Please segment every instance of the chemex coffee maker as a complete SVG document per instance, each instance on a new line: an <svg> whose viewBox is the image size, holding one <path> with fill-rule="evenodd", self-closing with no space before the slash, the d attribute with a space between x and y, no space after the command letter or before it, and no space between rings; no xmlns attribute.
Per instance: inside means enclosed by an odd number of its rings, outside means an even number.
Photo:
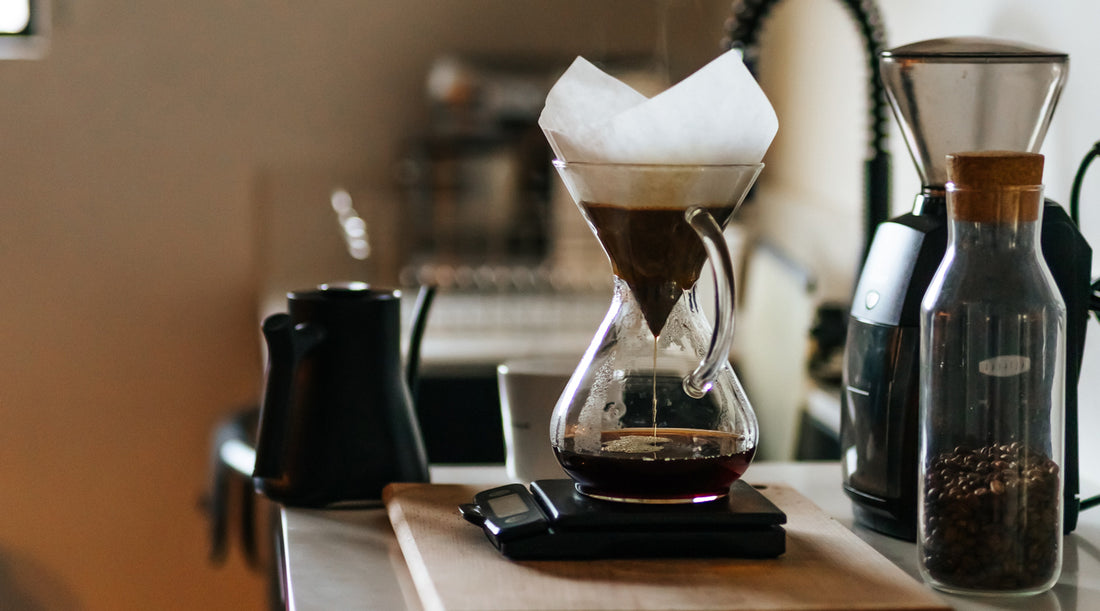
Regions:
<svg viewBox="0 0 1100 611"><path fill-rule="evenodd" d="M884 86L923 185L911 212L881 224L876 231L853 296L845 349L842 400L841 441L844 490L852 500L856 522L899 539L915 540L918 484L919 320L921 301L945 251L947 235L946 208L946 154L990 150L1039 152L1068 71L1067 54L987 38L945 38L919 42L882 52L879 65ZM1077 388L1089 309L1091 249L1063 207L1047 199L1042 215L1041 248L1067 307L1064 492L1066 532L1075 528L1078 510Z"/></svg>
<svg viewBox="0 0 1100 611"><path fill-rule="evenodd" d="M756 417L728 358L733 329L733 266L720 228L732 216L764 165L760 164L673 165L568 162L556 160L554 166L613 264L614 291L609 311L558 400L549 427L551 445L558 462L571 479L550 479L486 490L460 509L467 520L479 526L501 554L516 559L705 556L771 558L785 553L785 514L754 488L740 480L755 454L758 432ZM695 297L694 286L708 259L716 281L716 322L712 330Z"/></svg>

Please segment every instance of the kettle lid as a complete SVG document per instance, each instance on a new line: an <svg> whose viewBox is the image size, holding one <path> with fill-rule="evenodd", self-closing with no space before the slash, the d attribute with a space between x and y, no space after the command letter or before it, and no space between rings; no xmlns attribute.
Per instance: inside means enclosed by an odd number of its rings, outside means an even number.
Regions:
<svg viewBox="0 0 1100 611"><path fill-rule="evenodd" d="M400 299L402 291L395 289L374 287L367 283L359 281L351 281L349 282L337 282L321 284L315 288L291 291L287 295L288 299L302 301L343 299L350 300L383 300Z"/></svg>

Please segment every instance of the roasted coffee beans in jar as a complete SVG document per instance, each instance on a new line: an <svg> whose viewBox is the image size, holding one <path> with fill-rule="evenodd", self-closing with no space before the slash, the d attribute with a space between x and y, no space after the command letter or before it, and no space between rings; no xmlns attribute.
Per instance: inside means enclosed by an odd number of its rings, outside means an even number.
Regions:
<svg viewBox="0 0 1100 611"><path fill-rule="evenodd" d="M975 590L1028 590L1043 586L1057 574L1059 563L1059 531L1061 504L1060 467L1044 453L1016 443L992 445L974 449L960 447L931 459L924 476L924 524L922 544L922 561L927 572L937 581Z"/></svg>
<svg viewBox="0 0 1100 611"><path fill-rule="evenodd" d="M921 576L936 588L952 592L998 594L1032 594L1050 589L1060 575L1062 547L1065 307L1039 250L1042 155L1023 153L988 152L951 155L948 159L948 250L921 304L920 469L918 504L918 548Z"/></svg>

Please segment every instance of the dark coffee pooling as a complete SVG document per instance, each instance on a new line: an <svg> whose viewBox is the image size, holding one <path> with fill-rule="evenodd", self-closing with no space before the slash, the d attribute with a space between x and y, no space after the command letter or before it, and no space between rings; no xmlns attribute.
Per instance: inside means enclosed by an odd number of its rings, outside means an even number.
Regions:
<svg viewBox="0 0 1100 611"><path fill-rule="evenodd" d="M601 454L596 455L579 453L564 449L554 448L560 464L579 485L581 491L587 494L620 499L691 499L706 496L724 497L731 486L747 469L754 455L754 447L745 448L741 435L726 432L673 428L628 428L602 432ZM574 442L567 437L565 448L571 448Z"/></svg>
<svg viewBox="0 0 1100 611"><path fill-rule="evenodd" d="M614 274L626 281L641 309L650 330L656 336L662 330L672 309L684 291L694 287L707 256L702 242L685 218L686 209L682 207L662 208L618 206L583 201L581 205L611 261ZM724 225L735 209L732 205L704 206L720 227Z"/></svg>

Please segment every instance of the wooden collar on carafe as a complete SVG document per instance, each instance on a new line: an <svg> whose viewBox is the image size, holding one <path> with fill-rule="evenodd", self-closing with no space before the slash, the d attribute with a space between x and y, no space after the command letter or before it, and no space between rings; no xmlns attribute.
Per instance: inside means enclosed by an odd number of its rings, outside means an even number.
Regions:
<svg viewBox="0 0 1100 611"><path fill-rule="evenodd" d="M1043 154L1009 151L983 151L951 154L947 156L948 192L952 194L953 206L949 206L949 213L952 218L959 221L993 223L1032 222L1038 220L1041 201L1041 189L1035 188L1041 185L1044 161Z"/></svg>

